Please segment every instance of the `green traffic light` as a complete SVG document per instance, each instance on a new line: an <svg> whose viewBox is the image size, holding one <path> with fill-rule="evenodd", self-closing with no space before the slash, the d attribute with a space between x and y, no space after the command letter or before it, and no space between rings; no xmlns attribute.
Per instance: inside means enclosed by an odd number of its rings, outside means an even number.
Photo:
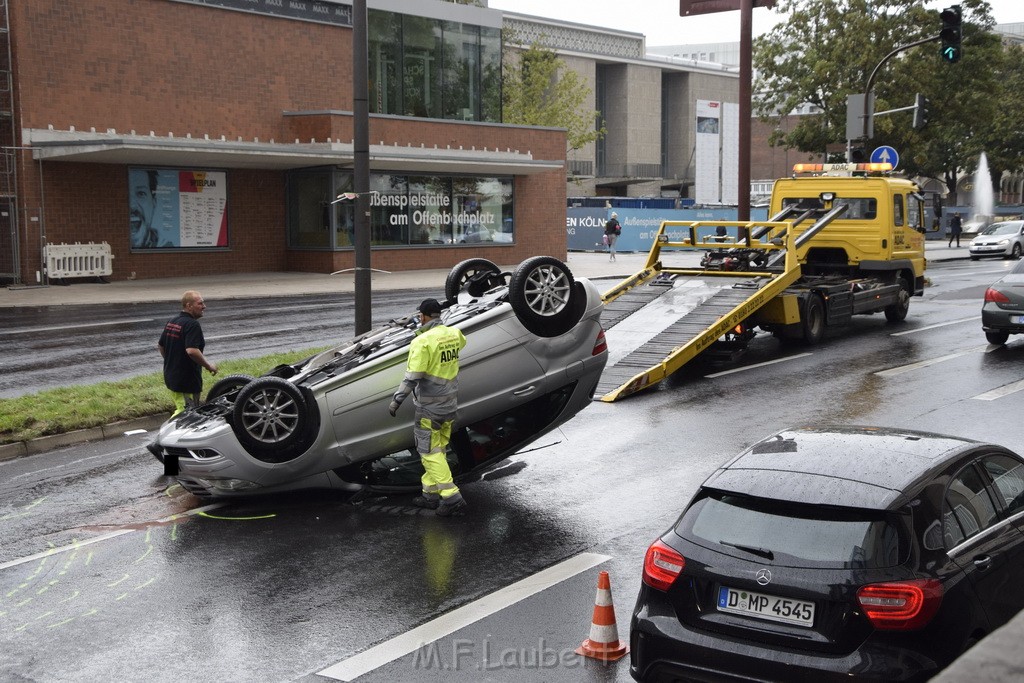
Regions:
<svg viewBox="0 0 1024 683"><path fill-rule="evenodd" d="M943 59L948 62L953 63L957 62L960 58L960 54L959 50L954 47L950 46L943 49L942 54Z"/></svg>

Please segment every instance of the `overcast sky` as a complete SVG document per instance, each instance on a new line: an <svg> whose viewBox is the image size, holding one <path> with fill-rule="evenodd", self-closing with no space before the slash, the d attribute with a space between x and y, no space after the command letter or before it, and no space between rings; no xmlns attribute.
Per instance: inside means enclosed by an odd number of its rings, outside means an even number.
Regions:
<svg viewBox="0 0 1024 683"><path fill-rule="evenodd" d="M557 0L488 0L489 7L507 11L618 29L645 34L647 47L693 43L731 42L739 40L740 12L732 11L684 18L679 16L680 0ZM996 23L1024 22L1024 2L1020 0L989 0ZM752 13L752 28L755 36L771 29L781 16L776 11L755 7ZM926 4L937 11L954 4L956 0L932 0ZM936 32L940 26L936 17Z"/></svg>

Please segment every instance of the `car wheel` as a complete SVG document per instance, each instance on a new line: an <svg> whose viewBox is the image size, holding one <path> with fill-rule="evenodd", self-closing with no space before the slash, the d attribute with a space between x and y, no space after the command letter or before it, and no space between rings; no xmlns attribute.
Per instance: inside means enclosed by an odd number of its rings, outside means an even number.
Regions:
<svg viewBox="0 0 1024 683"><path fill-rule="evenodd" d="M1018 260L1021 258L1022 252L1021 244L1019 242L1015 242L1012 249L1009 259Z"/></svg>
<svg viewBox="0 0 1024 683"><path fill-rule="evenodd" d="M992 344L998 345L1002 345L1006 343L1009 337L1008 331L994 330L992 331L986 331L985 334L987 341Z"/></svg>
<svg viewBox="0 0 1024 683"><path fill-rule="evenodd" d="M528 330L539 336L552 337L564 334L580 321L584 312L586 295L576 283L568 267L558 259L546 256L539 256L528 259L520 264L512 274L509 287L509 299L517 318Z"/></svg>
<svg viewBox="0 0 1024 683"><path fill-rule="evenodd" d="M281 462L299 455L310 446L315 435L310 427L313 419L309 412L316 407L309 407L300 389L286 380L276 377L262 377L249 383L239 391L232 413L232 426L239 441L253 457L268 462Z"/></svg>
<svg viewBox="0 0 1024 683"><path fill-rule="evenodd" d="M970 260L973 261L978 261L980 257L974 256L970 256Z"/></svg>
<svg viewBox="0 0 1024 683"><path fill-rule="evenodd" d="M210 389L206 398L206 402L211 402L218 398L226 396L232 401L236 399L237 395L241 388L254 380L252 376L238 374L240 375L230 375L219 380Z"/></svg>
<svg viewBox="0 0 1024 683"><path fill-rule="evenodd" d="M445 295L448 300L455 300L465 287L470 295L475 297L480 296L490 289L503 283L498 281L495 276L499 276L501 272L497 265L487 259L479 258L472 258L459 263L452 268L445 282Z"/></svg>
<svg viewBox="0 0 1024 683"><path fill-rule="evenodd" d="M904 278L899 278L898 282L900 289L897 302L884 308L884 315L889 322L901 322L905 319L909 310L910 300L910 295L908 283Z"/></svg>
<svg viewBox="0 0 1024 683"><path fill-rule="evenodd" d="M816 294L811 294L807 300L802 318L802 339L805 344L812 345L819 343L824 336L825 328L825 316L824 305L821 298Z"/></svg>

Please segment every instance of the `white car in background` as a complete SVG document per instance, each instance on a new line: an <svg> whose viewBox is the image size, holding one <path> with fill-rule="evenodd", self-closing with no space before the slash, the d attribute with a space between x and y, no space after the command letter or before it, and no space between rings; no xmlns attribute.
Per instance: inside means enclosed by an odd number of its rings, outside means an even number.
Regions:
<svg viewBox="0 0 1024 683"><path fill-rule="evenodd" d="M969 245L969 252L971 260L977 260L983 257L995 257L1006 258L1015 260L1020 259L1024 250L1024 221L1017 220L993 223L983 229L971 241Z"/></svg>

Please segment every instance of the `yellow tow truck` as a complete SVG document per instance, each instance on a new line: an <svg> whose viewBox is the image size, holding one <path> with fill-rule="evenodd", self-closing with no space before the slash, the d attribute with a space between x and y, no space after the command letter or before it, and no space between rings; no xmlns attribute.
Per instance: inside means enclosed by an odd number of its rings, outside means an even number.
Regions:
<svg viewBox="0 0 1024 683"><path fill-rule="evenodd" d="M890 164L796 164L793 176L775 181L767 221L663 221L642 269L603 294L610 358L594 397L608 403L653 386L711 348L733 354L743 349L759 328L782 340L813 344L821 340L827 327L848 323L853 315L881 312L890 323L906 318L911 296L922 296L924 285L925 200L915 182L890 175ZM666 266L673 253L703 251L699 266Z"/></svg>

